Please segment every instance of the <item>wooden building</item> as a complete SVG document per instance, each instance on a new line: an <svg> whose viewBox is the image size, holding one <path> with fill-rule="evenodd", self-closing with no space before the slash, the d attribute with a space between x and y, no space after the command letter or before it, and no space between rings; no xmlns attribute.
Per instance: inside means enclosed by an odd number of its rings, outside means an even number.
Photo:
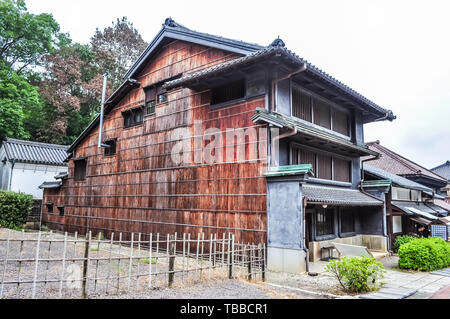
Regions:
<svg viewBox="0 0 450 319"><path fill-rule="evenodd" d="M100 231L109 236L110 232L173 233L204 233L207 238L212 234L234 233L238 242L267 242L269 247L269 268L295 272L304 271L306 254L316 258L322 241L346 239L360 243L368 238L380 238L379 248L383 248L383 201L359 190L361 175L360 157L379 155L364 145L363 124L379 120L394 120L392 112L375 104L287 49L280 38L267 47L193 31L168 18L159 33L124 77L124 84L106 101L102 140L108 147L98 148L99 116L94 120L69 148L69 173L60 184L45 190L44 222L50 227L68 231Z"/></svg>

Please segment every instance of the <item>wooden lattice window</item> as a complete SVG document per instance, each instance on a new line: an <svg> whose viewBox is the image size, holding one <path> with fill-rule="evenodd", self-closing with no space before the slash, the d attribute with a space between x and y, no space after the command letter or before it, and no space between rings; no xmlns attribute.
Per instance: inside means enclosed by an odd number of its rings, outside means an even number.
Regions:
<svg viewBox="0 0 450 319"><path fill-rule="evenodd" d="M349 136L349 122L348 115L346 112L335 109L333 109L333 114L332 118L333 124L333 131L337 132L344 135Z"/></svg>
<svg viewBox="0 0 450 319"><path fill-rule="evenodd" d="M311 96L304 93L298 89L294 87L292 91L292 115L303 120L311 122L312 120L312 106L311 104L312 100Z"/></svg>
<svg viewBox="0 0 450 319"><path fill-rule="evenodd" d="M318 163L317 172L317 177L321 179L332 180L332 157L321 153L317 154L317 165Z"/></svg>
<svg viewBox="0 0 450 319"><path fill-rule="evenodd" d="M316 236L319 236L330 235L334 234L334 209L332 208L320 208L317 210L316 217Z"/></svg>
<svg viewBox="0 0 450 319"><path fill-rule="evenodd" d="M313 102L314 124L324 127L328 129L331 129L331 116L330 111L331 113L330 107L329 105L321 100L314 97Z"/></svg>
<svg viewBox="0 0 450 319"><path fill-rule="evenodd" d="M129 110L125 111L122 113L124 120L124 126L125 128L139 124L143 122L143 107L139 107Z"/></svg>
<svg viewBox="0 0 450 319"><path fill-rule="evenodd" d="M335 158L333 159L334 163L334 170L333 168L334 176L334 180L338 181L347 182L351 182L351 161L339 158Z"/></svg>

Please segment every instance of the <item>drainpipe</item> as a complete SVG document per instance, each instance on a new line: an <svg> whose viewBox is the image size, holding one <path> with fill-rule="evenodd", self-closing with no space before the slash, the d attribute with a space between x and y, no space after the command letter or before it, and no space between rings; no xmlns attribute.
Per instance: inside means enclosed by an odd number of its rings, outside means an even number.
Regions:
<svg viewBox="0 0 450 319"><path fill-rule="evenodd" d="M306 240L306 214L307 198L305 195L303 198L302 204L303 226L303 242L304 246L303 251L304 249L306 256L305 254L306 268L306 272L309 273L309 248L305 246Z"/></svg>
<svg viewBox="0 0 450 319"><path fill-rule="evenodd" d="M108 145L103 144L102 141L103 120L104 112L105 97L106 93L107 78L107 74L106 72L103 76L103 88L102 92L101 109L100 116L99 133L98 146L99 148L103 147L107 147Z"/></svg>
<svg viewBox="0 0 450 319"><path fill-rule="evenodd" d="M387 119L388 119L388 118L390 114L389 112L385 114L386 115L373 121L374 122L383 121Z"/></svg>
<svg viewBox="0 0 450 319"><path fill-rule="evenodd" d="M15 159L11 161L12 165L11 167L11 171L9 183L9 191L11 191L12 181L13 171L16 161Z"/></svg>

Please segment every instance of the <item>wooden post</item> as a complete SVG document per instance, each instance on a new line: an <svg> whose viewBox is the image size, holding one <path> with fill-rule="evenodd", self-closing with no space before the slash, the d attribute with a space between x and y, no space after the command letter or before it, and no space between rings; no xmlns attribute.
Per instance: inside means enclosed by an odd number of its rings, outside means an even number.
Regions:
<svg viewBox="0 0 450 319"><path fill-rule="evenodd" d="M97 290L97 279L98 275L99 257L100 246L102 235L102 234L100 231L98 235L98 240L96 256L96 268L95 273L94 288L95 293Z"/></svg>
<svg viewBox="0 0 450 319"><path fill-rule="evenodd" d="M18 279L17 288L17 292L19 292L20 283L21 279L21 275L22 261L19 261L18 270ZM25 233L23 229L22 230L22 238L20 246L20 253L19 257L21 260L23 253L23 249L25 237Z"/></svg>
<svg viewBox="0 0 450 319"><path fill-rule="evenodd" d="M231 234L230 232L228 248L229 269L229 273L228 275L229 279L232 279L233 277L233 272L234 254L234 234Z"/></svg>
<svg viewBox="0 0 450 319"><path fill-rule="evenodd" d="M36 298L35 297L36 287L37 276L38 270L39 252L40 247L41 231L39 231L38 236L36 251L35 260L35 265L33 282L32 295L32 299ZM6 263L6 258L5 261Z"/></svg>
<svg viewBox="0 0 450 319"><path fill-rule="evenodd" d="M129 263L128 276L128 284L127 289L128 293L130 291L131 281L132 264L133 260L133 256L134 238L134 233L131 234L130 251Z"/></svg>
<svg viewBox="0 0 450 319"><path fill-rule="evenodd" d="M212 245L213 239L213 235L211 232L210 236L209 253L209 265L208 270L209 268L208 275L208 279L211 280L211 276L212 260Z"/></svg>
<svg viewBox="0 0 450 319"><path fill-rule="evenodd" d="M108 267L107 276L106 289L106 293L108 293L109 289L110 274L111 266L112 249L113 245L114 237L114 232L112 232L111 235L109 251Z"/></svg>
<svg viewBox="0 0 450 319"><path fill-rule="evenodd" d="M196 271L195 271L197 275L197 279L198 277L198 265L199 249L200 237L200 233L198 233L197 240L196 256Z"/></svg>
<svg viewBox="0 0 450 319"><path fill-rule="evenodd" d="M7 243L6 252L4 260L4 264L2 278L2 282L0 293L0 299L2 298L3 294L4 284L7 266L7 262L9 254L10 244L10 237L11 231L8 229ZM33 299L34 297L34 289L33 291ZM33 290L34 288L34 283L33 285ZM39 245L39 241L38 239L38 243ZM39 250L38 247L37 250ZM39 237L40 239L40 234Z"/></svg>
<svg viewBox="0 0 450 319"><path fill-rule="evenodd" d="M88 234L86 234L85 247L84 257L83 266L82 290L82 299L86 299L87 297L87 280L89 263L90 249L91 236L92 234L90 230Z"/></svg>
<svg viewBox="0 0 450 319"><path fill-rule="evenodd" d="M176 244L175 237L171 236L169 255L169 264L168 283L168 287L171 288L173 284L174 280L174 274L175 276L174 269L175 262Z"/></svg>
<svg viewBox="0 0 450 319"><path fill-rule="evenodd" d="M251 247L249 247L248 252L248 280L251 281L252 279L252 271L251 254Z"/></svg>
<svg viewBox="0 0 450 319"><path fill-rule="evenodd" d="M119 235L119 248L118 257L119 255L118 264L117 282L117 292L121 291L120 290L120 271L121 253L122 235L122 231Z"/></svg>
<svg viewBox="0 0 450 319"><path fill-rule="evenodd" d="M137 264L137 268L136 285L136 289L139 290L139 286L140 272L140 263L141 241L141 233L138 233L138 251Z"/></svg>
<svg viewBox="0 0 450 319"><path fill-rule="evenodd" d="M186 233L183 233L183 240L182 257L182 274L181 272L182 277L182 281L184 284L184 280L185 264L186 259L185 261L186 255L185 257L186 249L185 245L186 243Z"/></svg>
<svg viewBox="0 0 450 319"><path fill-rule="evenodd" d="M62 289L64 277L65 269L66 250L67 248L67 236L68 236L67 232L65 232L64 239L63 252L62 265L60 281L59 292L59 296L61 299L62 295Z"/></svg>
<svg viewBox="0 0 450 319"><path fill-rule="evenodd" d="M225 235L226 237L225 233L223 233L222 246L222 276L224 279L225 275Z"/></svg>
<svg viewBox="0 0 450 319"><path fill-rule="evenodd" d="M153 241L152 243L153 238L152 237L152 233L150 233L149 246L149 271L148 286L149 290L151 288L151 284L152 268L152 249Z"/></svg>
<svg viewBox="0 0 450 319"><path fill-rule="evenodd" d="M263 243L262 246L262 256L263 254L262 259L262 281L265 281L266 280L265 275L266 262L265 251L265 243Z"/></svg>

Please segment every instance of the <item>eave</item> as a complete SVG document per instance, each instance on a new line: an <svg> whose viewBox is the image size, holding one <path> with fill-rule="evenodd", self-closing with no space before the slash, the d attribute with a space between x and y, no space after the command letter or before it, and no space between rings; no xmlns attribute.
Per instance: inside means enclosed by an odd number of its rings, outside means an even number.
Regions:
<svg viewBox="0 0 450 319"><path fill-rule="evenodd" d="M286 129L291 130L296 129L298 133L291 138L298 138L302 142L313 147L319 144L321 148L326 148L331 152L339 153L340 154L354 157L367 156L367 155L378 156L377 152L371 150L365 146L355 144L348 140L327 132L318 129L296 120L289 118L277 113L270 113L266 110L258 107L255 114L251 118L252 121L257 124L264 123L273 125L281 129Z"/></svg>

